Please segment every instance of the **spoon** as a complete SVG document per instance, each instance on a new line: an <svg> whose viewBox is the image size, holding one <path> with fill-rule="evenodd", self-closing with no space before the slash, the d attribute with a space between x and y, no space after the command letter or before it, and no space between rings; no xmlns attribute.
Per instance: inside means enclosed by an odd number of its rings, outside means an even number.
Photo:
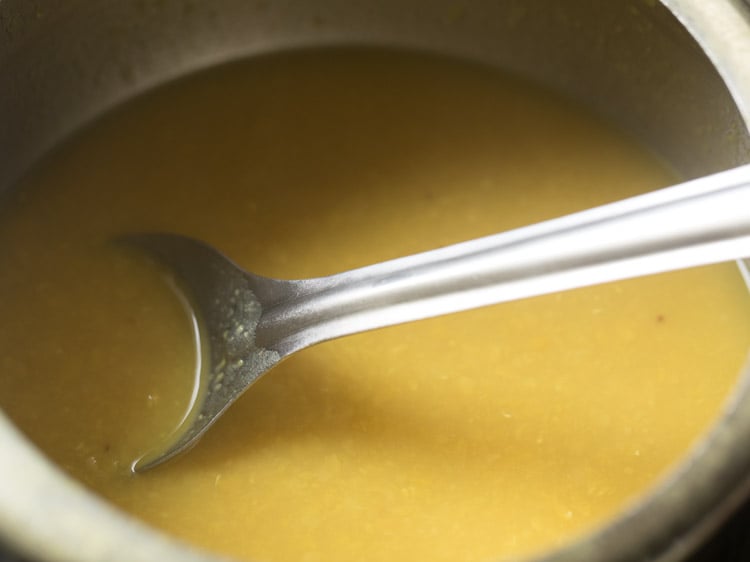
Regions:
<svg viewBox="0 0 750 562"><path fill-rule="evenodd" d="M188 449L245 390L282 359L313 344L354 333L536 295L750 256L750 164L600 207L498 234L322 278L299 280L277 280L245 272L213 248L181 235L156 233L129 235L122 240L144 251L171 270L197 318L202 342L207 351L202 367L200 396L168 445L136 461L134 470L141 471L155 466Z"/></svg>

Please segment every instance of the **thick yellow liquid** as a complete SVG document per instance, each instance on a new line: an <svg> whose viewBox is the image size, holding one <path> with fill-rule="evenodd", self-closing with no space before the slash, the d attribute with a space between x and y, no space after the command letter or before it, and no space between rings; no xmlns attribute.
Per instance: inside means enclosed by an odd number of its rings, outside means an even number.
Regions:
<svg viewBox="0 0 750 562"><path fill-rule="evenodd" d="M249 269L268 276L295 278L323 275L496 232L665 186L675 179L641 148L567 101L486 68L432 57L373 51L340 50L279 55L220 68L163 88L101 120L49 158L3 203L0 222L0 405L60 466L115 503L152 524L202 547L241 558L275 562L433 560L476 561L515 556L560 544L606 520L655 483L715 420L742 364L750 337L749 298L735 265L727 264L551 295L364 334L314 347L284 362L247 392L191 453L148 473L132 475L129 464L176 425L190 401L197 357L188 315L150 265L108 243L127 231L174 231L206 240Z"/></svg>

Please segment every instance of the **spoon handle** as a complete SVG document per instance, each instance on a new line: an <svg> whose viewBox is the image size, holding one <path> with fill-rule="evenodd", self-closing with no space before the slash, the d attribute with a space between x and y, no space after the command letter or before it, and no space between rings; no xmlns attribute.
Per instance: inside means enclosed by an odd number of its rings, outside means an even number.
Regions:
<svg viewBox="0 0 750 562"><path fill-rule="evenodd" d="M257 333L283 355L321 341L367 330L513 300L622 279L742 258L750 255L750 164L661 190L526 227L326 277L299 282L296 300L265 311Z"/></svg>

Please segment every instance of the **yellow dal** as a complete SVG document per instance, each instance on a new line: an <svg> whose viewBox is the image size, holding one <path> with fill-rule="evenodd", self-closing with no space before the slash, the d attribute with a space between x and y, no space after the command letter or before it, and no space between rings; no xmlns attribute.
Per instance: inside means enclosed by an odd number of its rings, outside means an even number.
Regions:
<svg viewBox="0 0 750 562"><path fill-rule="evenodd" d="M4 202L0 232L0 405L53 460L103 496L156 526L203 547L242 558L273 561L401 560L474 561L521 554L563 542L607 519L656 482L715 419L743 361L750 335L747 292L735 265L728 264L548 296L369 333L317 346L287 360L250 390L188 455L148 473L131 475L129 463L174 428L191 396L196 357L189 316L151 267L107 243L115 234L137 231L176 231L209 241L248 269L270 276L296 278L323 275L512 228L670 184L675 179L643 149L569 102L486 68L450 60L388 52L335 50L274 56L218 68L163 88L102 119L47 160Z"/></svg>

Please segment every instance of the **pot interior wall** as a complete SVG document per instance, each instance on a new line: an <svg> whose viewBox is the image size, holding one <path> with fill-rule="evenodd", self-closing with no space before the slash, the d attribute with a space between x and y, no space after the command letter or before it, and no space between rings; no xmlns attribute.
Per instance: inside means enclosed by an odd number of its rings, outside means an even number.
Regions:
<svg viewBox="0 0 750 562"><path fill-rule="evenodd" d="M92 2L85 0L49 0L40 4L23 0L0 0L0 191L7 189L40 157L71 133L113 106L149 88L189 72L232 59L279 49L332 44L372 44L429 50L484 61L536 80L579 100L642 140L687 178L750 161L750 136L725 86L700 48L663 5L654 0L481 0L463 3L452 0L321 0L314 2L287 0L216 0L208 3L189 0L129 0L118 2Z"/></svg>
<svg viewBox="0 0 750 562"><path fill-rule="evenodd" d="M171 0L94 3L83 0L56 0L41 4L15 0L0 3L0 158L0 189L10 186L37 158L71 132L110 107L150 87L193 70L231 59L279 49L344 43L373 44L430 50L485 61L537 80L578 99L643 140L687 178L750 161L750 142L743 122L724 85L698 46L664 6L653 0L614 0L604 3L597 0L514 0L473 2L380 0L376 3L359 0L329 0L318 2L224 0L206 3Z"/></svg>

